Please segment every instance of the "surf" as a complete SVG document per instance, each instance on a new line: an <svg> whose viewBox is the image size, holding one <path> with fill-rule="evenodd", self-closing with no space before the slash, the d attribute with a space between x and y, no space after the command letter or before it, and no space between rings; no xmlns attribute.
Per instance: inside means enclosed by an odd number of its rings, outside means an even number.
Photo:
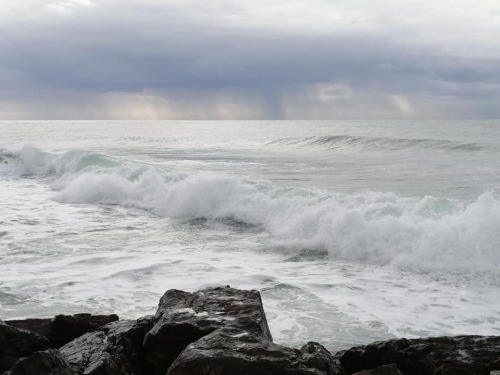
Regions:
<svg viewBox="0 0 500 375"><path fill-rule="evenodd" d="M403 197L395 193L368 191L346 194L318 190L292 188L222 173L168 171L154 166L136 165L91 152L74 150L59 154L44 152L31 146L23 148L18 154L3 154L3 158L15 161L23 176L51 177L52 200L65 204L117 205L121 207L139 209L158 216L187 222L199 219L220 222L230 226L236 223L258 228L270 235L269 247L288 256L315 255L322 259L326 254L331 259L398 268L409 271L429 274L433 277L454 277L480 279L484 282L500 285L500 237L500 199L494 191L485 192L469 203L450 198L425 197Z"/></svg>

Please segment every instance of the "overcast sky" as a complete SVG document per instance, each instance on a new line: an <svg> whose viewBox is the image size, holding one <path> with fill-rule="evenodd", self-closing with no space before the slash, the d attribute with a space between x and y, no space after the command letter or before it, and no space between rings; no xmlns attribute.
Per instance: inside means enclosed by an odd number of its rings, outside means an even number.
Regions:
<svg viewBox="0 0 500 375"><path fill-rule="evenodd" d="M384 119L391 118L500 118L500 1L496 0L285 0L0 0L0 119L319 119L348 118Z"/></svg>

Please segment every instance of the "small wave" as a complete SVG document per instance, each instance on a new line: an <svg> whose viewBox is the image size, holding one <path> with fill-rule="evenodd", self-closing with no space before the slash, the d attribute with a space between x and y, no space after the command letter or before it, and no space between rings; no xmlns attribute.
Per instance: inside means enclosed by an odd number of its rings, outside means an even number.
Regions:
<svg viewBox="0 0 500 375"><path fill-rule="evenodd" d="M0 176L15 176L21 174L21 169L22 171L23 165L22 160L20 160L19 155L15 153L0 149Z"/></svg>
<svg viewBox="0 0 500 375"><path fill-rule="evenodd" d="M89 168L106 168L115 167L120 164L111 158L82 150L74 150L59 154L49 153L32 146L26 145L18 152L12 152L4 150L0 150L0 165L3 165L3 174L31 176L61 176L68 173L77 173Z"/></svg>
<svg viewBox="0 0 500 375"><path fill-rule="evenodd" d="M325 150L329 150L351 148L359 148L369 150L383 150L387 151L404 150L410 148L416 148L431 149L453 151L482 151L491 152L500 151L500 146L495 144L479 143L463 143L449 140L431 139L424 139L387 138L375 137L340 135L334 135L332 136L324 136L289 138L284 138L267 143L267 146L285 145L289 146L306 147L318 147Z"/></svg>

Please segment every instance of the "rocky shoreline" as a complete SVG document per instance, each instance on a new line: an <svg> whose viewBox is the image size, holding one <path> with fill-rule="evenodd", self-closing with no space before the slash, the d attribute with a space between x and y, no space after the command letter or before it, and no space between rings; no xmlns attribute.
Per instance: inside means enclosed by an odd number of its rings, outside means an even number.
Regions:
<svg viewBox="0 0 500 375"><path fill-rule="evenodd" d="M416 339L395 339L352 348L348 350L332 354L318 343L309 342L300 349L290 348L273 343L259 292L224 287L204 289L193 293L169 289L161 298L155 315L143 317L136 320L119 320L117 315L59 315L51 319L33 319L0 321L0 374L5 375L197 375L282 375L393 375L397 374L412 375L500 375L500 336L465 336Z"/></svg>

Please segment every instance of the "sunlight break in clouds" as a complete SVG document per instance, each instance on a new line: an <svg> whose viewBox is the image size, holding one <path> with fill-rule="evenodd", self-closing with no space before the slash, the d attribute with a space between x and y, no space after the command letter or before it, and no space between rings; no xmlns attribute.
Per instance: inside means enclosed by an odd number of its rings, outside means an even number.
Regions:
<svg viewBox="0 0 500 375"><path fill-rule="evenodd" d="M278 119L299 118L500 117L500 38L500 6L497 1L402 1L391 0L375 3L367 0L339 1L314 0L310 1L219 0L200 2L192 0L149 0L139 1L96 0L24 1L4 0L0 5L0 98L1 118L139 118L263 118Z"/></svg>

